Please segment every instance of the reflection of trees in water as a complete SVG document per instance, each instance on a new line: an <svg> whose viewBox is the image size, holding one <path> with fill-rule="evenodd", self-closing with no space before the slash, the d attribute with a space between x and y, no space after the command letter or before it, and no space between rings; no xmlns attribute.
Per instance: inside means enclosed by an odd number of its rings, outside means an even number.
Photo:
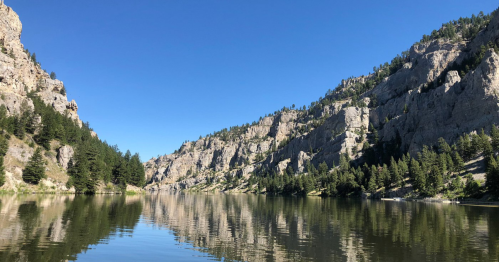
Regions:
<svg viewBox="0 0 499 262"><path fill-rule="evenodd" d="M144 213L155 225L172 229L177 236L179 241L188 242L219 258L254 261L259 260L370 260L391 261L396 260L447 261L498 260L499 226L494 222L499 216L498 209L408 202L403 203L338 199L275 197L248 195L152 195L147 197Z"/></svg>
<svg viewBox="0 0 499 262"><path fill-rule="evenodd" d="M2 215L0 222L0 232L2 236L0 240L0 261L56 261L76 259L76 255L87 250L89 245L100 243L111 235L120 234L130 234L139 219L142 209L142 203L138 201L131 201L122 196L9 196L0 196L4 203L8 200L9 204L8 210L5 204L0 208ZM10 214L17 208L17 216L3 215ZM23 230L16 230L19 226Z"/></svg>

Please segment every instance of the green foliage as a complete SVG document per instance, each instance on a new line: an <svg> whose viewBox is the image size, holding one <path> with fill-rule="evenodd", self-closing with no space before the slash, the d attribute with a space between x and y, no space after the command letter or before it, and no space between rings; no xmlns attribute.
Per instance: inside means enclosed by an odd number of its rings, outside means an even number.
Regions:
<svg viewBox="0 0 499 262"><path fill-rule="evenodd" d="M38 63L36 57L36 53L33 53L30 58L31 58L31 60L36 66Z"/></svg>
<svg viewBox="0 0 499 262"><path fill-rule="evenodd" d="M481 195L480 184L475 180L471 174L468 174L464 177L467 179L464 190L465 195L471 197L480 197Z"/></svg>
<svg viewBox="0 0 499 262"><path fill-rule="evenodd" d="M317 167L309 161L305 165L308 174L299 174L295 176L292 169L279 174L265 170L258 170L254 173L249 181L250 185L257 184L257 188L271 194L306 194L312 191L319 191L325 196L346 196L357 195L364 191L375 193L393 187L404 186L406 178L408 177L415 191L422 196L433 196L442 192L448 197L480 197L483 193L483 187L468 174L464 185L460 174L466 170L462 154L470 159L486 152L492 154L496 152L493 145L494 140L481 131L479 135L471 135L465 134L458 139L458 144L450 146L444 139L440 138L436 147L423 146L423 150L414 159L408 154L399 154L397 150L393 150L388 148L399 148L399 142L381 143L376 147L380 154L374 158L382 161L376 165L366 163L361 167L352 164L347 154L340 155L339 167L330 169L326 162L322 162ZM488 165L486 186L490 193L499 196L499 158L490 156ZM497 130L492 127L491 136L497 135ZM365 151L375 150L371 147ZM373 126L369 130L374 131Z"/></svg>
<svg viewBox="0 0 499 262"><path fill-rule="evenodd" d="M81 126L67 115L63 115L55 111L50 105L46 105L40 98L31 92L28 96L33 102L35 110L30 110L28 106L21 104L21 115L7 117L7 111L4 105L0 106L0 129L7 131L4 137L14 134L21 139L27 134L31 134L37 144L49 151L51 140L58 140L62 144L69 144L75 148L75 154L68 168L69 181L67 186L75 186L77 193L93 194L96 190L97 185L101 180L105 183L114 182L122 192L126 189L126 183L141 187L145 184L145 172L138 154L133 155L128 151L124 156L117 146L111 146L92 136L89 124L85 123ZM37 168L27 168L26 180L35 183L40 179L40 172L30 172ZM42 128L33 125L33 116L41 116ZM38 128L38 134L34 134Z"/></svg>
<svg viewBox="0 0 499 262"><path fill-rule="evenodd" d="M7 50L4 45L4 41L2 38L0 41L0 48L2 53L7 54Z"/></svg>
<svg viewBox="0 0 499 262"><path fill-rule="evenodd" d="M50 78L53 80L54 80L58 77L56 77L56 73L55 72L51 72L50 74Z"/></svg>
<svg viewBox="0 0 499 262"><path fill-rule="evenodd" d="M456 40L458 37L459 32L465 40L469 40L473 39L477 35L479 31L483 30L489 23L495 12L491 14L485 16L483 12L480 12L478 16L473 14L471 18L459 18L459 20L454 20L444 24L442 26L439 30L433 30L431 35L424 35L419 43L426 43L438 39L443 39Z"/></svg>
<svg viewBox="0 0 499 262"><path fill-rule="evenodd" d="M41 179L46 177L45 174L45 162L43 159L41 152L41 148L39 146L35 151L31 158L29 160L23 172L22 176L24 181L28 183L37 184L38 184Z"/></svg>
<svg viewBox="0 0 499 262"><path fill-rule="evenodd" d="M492 156L489 159L488 167L486 175L486 186L489 192L493 195L497 197L499 197L499 168L498 161L499 159Z"/></svg>
<svg viewBox="0 0 499 262"><path fill-rule="evenodd" d="M265 159L264 155L262 153L258 153L255 157L255 162L259 162Z"/></svg>
<svg viewBox="0 0 499 262"><path fill-rule="evenodd" d="M4 185L5 181L5 177L4 162L4 157L7 152L8 148L8 141L3 134L3 131L0 135L0 187Z"/></svg>

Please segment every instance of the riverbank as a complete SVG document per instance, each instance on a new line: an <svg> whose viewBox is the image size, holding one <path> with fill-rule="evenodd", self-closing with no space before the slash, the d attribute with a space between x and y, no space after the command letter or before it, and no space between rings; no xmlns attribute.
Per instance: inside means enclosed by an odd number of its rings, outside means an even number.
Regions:
<svg viewBox="0 0 499 262"><path fill-rule="evenodd" d="M38 184L30 184L23 181L19 179L15 179L14 177L8 177L8 183L5 183L4 186L0 187L0 194L57 194L66 195L77 194L74 187L67 188L65 183L55 180L51 178L45 178L41 180ZM110 183L106 183L101 182L97 185L95 194L124 194L117 185ZM145 194L147 190L131 185L127 185L125 190L125 194L130 195L141 194Z"/></svg>

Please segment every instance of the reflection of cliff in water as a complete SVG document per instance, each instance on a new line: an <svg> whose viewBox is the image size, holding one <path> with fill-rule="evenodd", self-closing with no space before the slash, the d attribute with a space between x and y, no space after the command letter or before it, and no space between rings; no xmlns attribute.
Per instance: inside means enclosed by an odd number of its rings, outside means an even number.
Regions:
<svg viewBox="0 0 499 262"><path fill-rule="evenodd" d="M432 259L436 261L496 261L499 255L499 225L496 220L499 216L499 210L495 208L482 208L408 202L402 203L340 199L272 197L249 195L148 195L144 207L144 218L157 226L173 230L179 242L189 242L199 249L212 254L217 257L232 260L259 261L265 260L280 261L292 260L343 261L427 261Z"/></svg>
<svg viewBox="0 0 499 262"><path fill-rule="evenodd" d="M88 246L104 242L111 236L118 234L130 234L138 221L142 210L142 204L139 197L134 199L122 196L89 196L57 195L18 195L8 196L2 195L0 199L0 261L51 261L74 260L77 254L87 250Z"/></svg>

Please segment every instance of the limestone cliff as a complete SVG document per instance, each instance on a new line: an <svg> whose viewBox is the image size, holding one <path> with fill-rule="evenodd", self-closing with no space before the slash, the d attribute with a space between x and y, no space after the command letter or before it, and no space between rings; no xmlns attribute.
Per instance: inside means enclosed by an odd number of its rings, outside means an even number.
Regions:
<svg viewBox="0 0 499 262"><path fill-rule="evenodd" d="M143 186L143 169L137 154L127 158L120 152L100 140L88 125L84 125L77 114L78 106L74 100L68 101L64 84L55 78L55 73L48 74L36 59L35 53L31 54L20 42L22 25L17 14L9 7L0 2L0 136L1 152L0 159L4 169L0 170L0 191L19 192L65 192L87 193L135 191L142 191L139 187ZM26 165L37 148L41 148L41 152L44 164L37 163L45 169L44 174L39 172L35 180L30 180L33 184L23 182L23 175ZM90 172L94 176L69 176L70 168L83 168L80 173ZM84 164L89 161L89 165Z"/></svg>
<svg viewBox="0 0 499 262"><path fill-rule="evenodd" d="M286 169L296 173L306 172L305 166L308 161L317 166L324 161L331 167L339 162L340 154L347 153L353 161L363 162L363 146L371 146L373 138L371 126L378 132L378 139L382 142L395 144L398 151L413 154L420 151L424 145L432 145L437 143L438 138L442 137L451 144L462 134L482 129L489 130L492 124L499 124L499 57L492 47L499 45L499 17L496 13L474 37L464 36L465 24L457 24L457 35L450 39L444 37L429 39L413 45L399 61L401 65L377 82L381 69L369 75L342 81L336 90L328 92L325 97L314 103L306 110L285 108L256 122L216 133L192 142L185 142L177 152L149 160L145 165L150 190L178 190L204 183L213 177L223 181L228 176L248 177L256 170L274 171L278 174ZM365 87L367 82L376 84L356 96L356 88ZM475 67L469 68L468 64L478 56L482 58Z"/></svg>
<svg viewBox="0 0 499 262"><path fill-rule="evenodd" d="M34 107L32 100L28 97L28 93L32 92L39 97L48 105L52 106L54 110L62 114L66 114L81 126L82 122L77 113L78 107L74 100L68 102L63 82L52 78L30 54L20 41L22 29L22 24L17 14L8 6L0 3L0 106L4 105L7 111L6 117L20 115L24 110L33 111ZM34 141L30 135L22 141L14 137L9 140L9 148L4 162L6 183L1 189L17 191L21 188L30 187L22 182L22 170L34 151L28 144ZM48 189L68 190L65 186L67 179L64 169L73 153L73 149L69 146L63 147L62 154L58 153L58 143L52 143L54 149L45 153L44 157L47 162L47 179L42 180L42 186ZM38 115L33 117L35 126L41 127L41 117ZM59 155L59 161L55 156Z"/></svg>
<svg viewBox="0 0 499 262"><path fill-rule="evenodd" d="M54 109L62 114L67 113L81 124L77 112L78 107L75 101L68 101L65 93L61 94L61 91L64 87L64 83L56 79L51 79L48 73L43 70L40 65L33 60L20 41L22 29L22 25L17 14L9 7L5 5L0 5L0 48L3 50L0 53L0 91L1 95L0 104L6 106L9 114L18 114L23 101L27 101L28 107L33 108L32 102L27 97L27 93L34 91L41 97L46 104L52 105Z"/></svg>

